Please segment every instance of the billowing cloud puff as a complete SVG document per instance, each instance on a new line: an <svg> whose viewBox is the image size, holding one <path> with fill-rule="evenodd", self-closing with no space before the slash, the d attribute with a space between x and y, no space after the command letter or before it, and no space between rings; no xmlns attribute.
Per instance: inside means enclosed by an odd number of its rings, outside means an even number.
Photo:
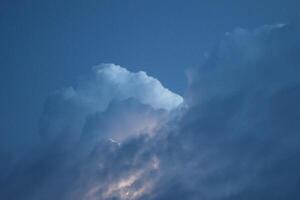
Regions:
<svg viewBox="0 0 300 200"><path fill-rule="evenodd" d="M117 135L121 139L124 135L133 134L137 134L137 131L150 132L158 122L163 119L151 116L157 113L169 112L179 106L183 101L182 97L163 87L161 83L156 79L149 76L144 72L133 73L117 65L111 64L102 64L102 65L94 67L92 73L87 80L80 83L76 88L70 87L60 91L50 97L47 102L42 116L40 122L40 133L43 140L47 143L59 140L65 142L77 142L85 130L91 131L89 127L85 123L92 124L90 122L93 115L98 115L93 118L99 118L102 114L105 122L98 122L106 125L96 132L109 137L108 132L111 132L113 137ZM110 123L110 128L122 130L123 134L107 130ZM132 128L125 133L124 126ZM130 102L129 106L125 105L122 101ZM113 119L112 114L119 118ZM102 132L106 129L106 133ZM132 112L136 113L134 116Z"/></svg>
<svg viewBox="0 0 300 200"><path fill-rule="evenodd" d="M171 115L183 103L183 98L167 89L157 80L149 76L144 72L133 73L117 65L111 64L104 64L93 68L92 73L75 87L71 87L58 91L49 97L45 105L40 121L40 127L41 145L35 149L36 153L29 159L25 157L12 173L5 180L5 187L0 196L7 199L66 199L93 199L97 198L108 199L114 197L135 199L139 198L152 187L152 182L145 185L142 181L157 171L158 160L156 156L151 153L141 153L142 141L154 137L160 127L169 121ZM22 190L18 193L14 193L15 190ZM103 174L99 178L96 174ZM139 180L139 184L135 183Z"/></svg>
<svg viewBox="0 0 300 200"><path fill-rule="evenodd" d="M105 90L107 90L109 94L105 93L105 97L111 99L122 99L133 98L138 100L144 104L151 105L155 109L162 109L171 110L177 107L182 103L183 99L182 97L178 95L163 87L161 83L156 79L152 77L147 75L145 72L141 71L137 73L133 73L126 70L126 69L114 64L105 64L94 68L96 75L96 82L98 81L104 85L100 86ZM83 94L86 94L86 90L82 90ZM96 89L95 93L101 92Z"/></svg>
<svg viewBox="0 0 300 200"><path fill-rule="evenodd" d="M4 199L43 200L167 200L171 199L208 200L299 199L300 137L300 110L298 104L300 100L300 41L299 37L300 31L298 24L265 26L251 31L240 28L226 34L224 38L210 54L204 64L190 75L191 83L184 108L179 106L183 101L181 97L162 87L159 82L143 73L132 73L116 65L106 65L94 68L93 76L74 89L70 88L56 93L46 103L40 126L43 139L43 147L39 147L39 154L30 155L30 161L24 162L14 168L0 183L0 197Z"/></svg>
<svg viewBox="0 0 300 200"><path fill-rule="evenodd" d="M159 109L172 110L182 103L183 99L182 97L163 87L161 83L156 79L148 75L142 71L136 73L130 72L126 69L114 64L102 64L102 65L93 67L93 73L89 81L82 83L75 89L69 88L64 91L64 97L67 99L71 99L76 102L81 104L85 104L86 107L92 107L93 110L103 111L112 100L124 100L130 98L136 99L142 103L151 106L155 109Z"/></svg>

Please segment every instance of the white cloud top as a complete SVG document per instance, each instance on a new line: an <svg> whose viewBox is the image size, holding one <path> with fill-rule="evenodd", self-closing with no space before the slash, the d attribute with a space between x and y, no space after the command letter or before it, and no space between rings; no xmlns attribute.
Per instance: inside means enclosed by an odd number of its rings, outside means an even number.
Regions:
<svg viewBox="0 0 300 200"><path fill-rule="evenodd" d="M183 98L179 95L172 92L161 84L159 80L147 75L146 72L142 71L135 73L128 71L127 69L115 64L102 64L102 65L94 67L94 71L96 72L98 78L104 80L113 88L116 95L120 95L119 98L134 98L138 100L142 103L149 105L156 109L162 109L171 110L177 107L183 102Z"/></svg>
<svg viewBox="0 0 300 200"><path fill-rule="evenodd" d="M74 94L78 100L87 102L89 106L93 105L98 106L98 110L104 110L111 100L124 100L130 98L135 99L144 104L150 105L155 109L164 109L169 111L179 106L183 102L183 98L179 95L172 92L168 89L163 86L158 80L148 75L142 71L136 73L128 71L128 70L118 65L112 64L101 64L101 65L93 67L94 77L87 83L79 87Z"/></svg>
<svg viewBox="0 0 300 200"><path fill-rule="evenodd" d="M89 137L94 136L90 139L113 137L113 139L124 139L133 135L146 134L151 134L161 121L164 115L162 112L167 112L173 110L183 102L183 98L179 95L172 92L166 88L156 79L148 75L144 72L133 73L118 65L112 64L102 64L94 67L90 76L75 87L70 87L58 92L49 99L40 121L40 134L47 143L59 140L63 140L65 144L67 141L72 143L78 141L82 135Z"/></svg>

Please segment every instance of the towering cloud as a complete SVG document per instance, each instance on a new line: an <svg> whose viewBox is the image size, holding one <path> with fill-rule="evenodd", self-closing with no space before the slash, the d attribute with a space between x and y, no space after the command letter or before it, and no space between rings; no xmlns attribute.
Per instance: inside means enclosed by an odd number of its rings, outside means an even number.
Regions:
<svg viewBox="0 0 300 200"><path fill-rule="evenodd" d="M96 199L125 198L136 199L141 197L153 187L152 182L147 180L147 184L143 183L147 178L151 179L158 169L158 159L145 143L156 135L157 131L166 124L183 102L183 98L167 89L156 79L143 72L133 73L115 64L103 64L93 68L92 73L75 87L70 87L56 92L47 99L40 121L40 128L41 144L32 155L26 155L22 161L16 165L8 177L4 177L1 183L0 196L7 199L45 199ZM11 171L7 170L4 174Z"/></svg>
<svg viewBox="0 0 300 200"><path fill-rule="evenodd" d="M175 200L183 199L194 200L203 199L210 200L299 199L300 137L300 109L298 105L300 101L300 53L299 24L287 25L280 24L262 27L251 31L240 28L226 34L202 66L195 70L190 74L191 83L184 104L182 98L166 89L155 79L148 76L143 72L133 73L111 63L94 68L92 76L76 87L59 91L48 99L40 124L40 131L43 141L38 154L30 155L30 160L13 168L7 177L1 179L0 197L4 199L41 200L99 200Z"/></svg>
<svg viewBox="0 0 300 200"><path fill-rule="evenodd" d="M111 64L102 64L102 65L94 67L92 73L88 79L79 84L76 88L70 87L60 91L49 98L40 121L40 133L43 140L47 143L59 140L66 142L75 142L79 140L84 131L93 132L97 131L100 135L109 137L108 132L120 138L127 134L136 134L141 131L151 131L158 122L162 120L157 117L158 113L168 112L177 107L183 102L183 98L163 87L157 79L149 76L144 72L133 73L117 65ZM90 126L98 126L99 130L91 130ZM101 123L104 127L99 127ZM127 132L125 126L129 129ZM121 134L116 132L124 132ZM103 133L104 129L106 133Z"/></svg>

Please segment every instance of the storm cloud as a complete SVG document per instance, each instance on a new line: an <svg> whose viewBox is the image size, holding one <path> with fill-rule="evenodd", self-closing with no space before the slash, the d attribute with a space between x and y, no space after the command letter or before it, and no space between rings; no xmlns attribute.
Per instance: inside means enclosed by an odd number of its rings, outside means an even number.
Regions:
<svg viewBox="0 0 300 200"><path fill-rule="evenodd" d="M155 124L162 120L154 116L160 115L164 112L169 112L178 106L183 102L183 98L163 87L159 81L143 72L133 73L128 71L120 66L112 64L104 64L92 68L91 74L75 88L69 87L57 92L47 100L40 122L40 133L42 140L47 143L52 142L56 143L58 140L66 142L77 142L81 137L84 131L92 132L91 128L86 127L98 123L104 124L97 132L105 131L107 133L99 133L99 135L105 135L109 138L108 132L111 132L112 137L122 131L122 135L133 134L148 129L154 128ZM126 126L129 130L125 133ZM120 126L120 130L115 130ZM111 128L115 131L107 130ZM99 122L104 120L106 122Z"/></svg>
<svg viewBox="0 0 300 200"><path fill-rule="evenodd" d="M29 155L9 172L1 181L0 197L4 199L45 200L51 199L66 200L167 200L172 199L207 200L298 199L300 195L299 189L300 171L300 134L300 110L299 106L300 98L300 29L298 23L263 26L254 30L237 29L225 35L201 66L189 73L190 85L185 99L163 87L159 81L142 72L134 73L114 64L106 64L94 68L91 76L77 86L58 91L47 100L40 122L41 145L33 155Z"/></svg>
<svg viewBox="0 0 300 200"><path fill-rule="evenodd" d="M300 140L299 129L300 110L298 104L300 97L300 56L299 24L288 25L278 24L266 26L250 31L239 28L230 33L227 33L208 58L204 65L194 71L190 77L191 83L188 99L189 107L187 111L178 123L178 129L168 134L168 146L162 157L164 175L156 190L157 194L153 199L282 199L298 199L300 194L296 188L299 186L300 174L298 170L300 166L299 151Z"/></svg>

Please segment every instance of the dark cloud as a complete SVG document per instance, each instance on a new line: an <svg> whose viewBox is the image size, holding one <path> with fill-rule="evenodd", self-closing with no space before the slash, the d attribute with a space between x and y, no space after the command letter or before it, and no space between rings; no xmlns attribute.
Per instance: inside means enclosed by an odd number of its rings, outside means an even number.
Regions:
<svg viewBox="0 0 300 200"><path fill-rule="evenodd" d="M41 134L43 138L43 147L38 148L39 153L34 153L2 179L0 193L3 199L45 200L49 199L74 200L139 200L200 199L213 200L292 199L299 199L300 170L300 140L299 129L300 109L298 105L300 101L300 52L299 27L296 23L288 25L281 24L261 27L252 31L239 28L226 34L202 66L189 75L191 83L185 102L179 106L180 97L165 89L155 80L142 73L133 74L114 65L95 79L74 89L65 90L51 97L45 105L45 111L41 118ZM116 76L120 71L127 76Z"/></svg>
<svg viewBox="0 0 300 200"><path fill-rule="evenodd" d="M300 166L300 159L296 157L300 152L299 147L300 143L299 126L300 109L297 105L300 99L300 58L300 42L295 32L299 32L298 24L293 25L281 25L267 26L251 31L240 29L228 33L208 59L207 63L200 67L192 78L192 84L189 92L191 96L189 98L190 106L188 110L180 121L178 130L169 134L168 147L161 157L165 166L160 170L165 170L166 177L161 178L158 195L152 199L286 199L298 199L300 194L296 188L299 186L300 174L298 170ZM176 188L181 188L178 192Z"/></svg>

